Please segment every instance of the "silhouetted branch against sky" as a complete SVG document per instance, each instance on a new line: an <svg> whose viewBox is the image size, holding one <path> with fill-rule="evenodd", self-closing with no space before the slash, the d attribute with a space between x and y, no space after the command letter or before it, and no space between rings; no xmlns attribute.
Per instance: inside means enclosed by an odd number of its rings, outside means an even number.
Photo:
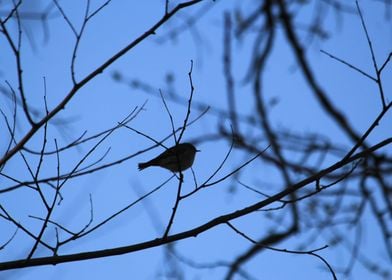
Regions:
<svg viewBox="0 0 392 280"><path fill-rule="evenodd" d="M120 278L126 275L133 279L155 278L204 279L294 279L349 278L390 279L392 258L391 195L392 186L391 79L392 38L390 32L392 3L388 1L353 1L317 0L306 1L266 0L102 1L94 0L76 1L43 0L39 1L2 1L0 12L0 129L2 137L0 143L0 279L52 279L62 275L66 266L68 278L79 279L82 271L89 271L89 277L96 279Z"/></svg>

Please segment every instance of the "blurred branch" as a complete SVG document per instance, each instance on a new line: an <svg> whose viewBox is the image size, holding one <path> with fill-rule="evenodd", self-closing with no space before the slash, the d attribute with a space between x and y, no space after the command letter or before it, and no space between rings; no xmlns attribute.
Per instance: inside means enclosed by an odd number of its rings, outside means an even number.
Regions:
<svg viewBox="0 0 392 280"><path fill-rule="evenodd" d="M76 93L93 79L100 74L107 68L125 54L143 41L148 37L155 34L158 29L166 22L178 12L183 9L201 2L203 0L194 0L179 4L169 12L166 14L144 33L134 40L103 63L79 82L75 84L63 100L44 117L39 121L35 123L32 127L13 148L6 153L0 160L0 167L4 164L15 154L24 147L24 146L39 129L65 107L65 106L73 97ZM13 46L13 42L9 38L9 43ZM14 46L14 52L17 57L17 52Z"/></svg>
<svg viewBox="0 0 392 280"><path fill-rule="evenodd" d="M392 143L392 138L388 138L369 148L361 152L355 154L351 157L338 162L321 171L316 174L305 179L291 186L289 186L282 191L268 198L239 210L215 218L199 226L187 231L161 238L159 238L127 246L109 249L58 256L34 258L29 260L19 260L0 263L0 271L26 267L54 264L105 257L129 253L155 247L196 236L212 228L238 218L246 215L273 203L321 178L325 175L361 158L367 157L372 153Z"/></svg>

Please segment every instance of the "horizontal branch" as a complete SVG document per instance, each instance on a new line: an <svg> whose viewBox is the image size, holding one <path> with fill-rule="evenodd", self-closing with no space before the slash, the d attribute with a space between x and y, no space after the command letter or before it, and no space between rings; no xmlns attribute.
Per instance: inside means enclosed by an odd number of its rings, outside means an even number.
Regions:
<svg viewBox="0 0 392 280"><path fill-rule="evenodd" d="M319 180L324 176L352 162L370 155L371 153L392 143L392 137L381 142L348 158L346 158L295 184L286 188L282 191L261 201L247 207L213 219L208 222L190 230L169 236L131 245L109 249L87 252L58 256L35 258L27 260L19 260L0 263L0 271L28 267L55 264L99 258L124 254L156 247L184 239L196 236L210 229L222 224L226 224L230 221L253 212L283 198L288 195L310 184Z"/></svg>

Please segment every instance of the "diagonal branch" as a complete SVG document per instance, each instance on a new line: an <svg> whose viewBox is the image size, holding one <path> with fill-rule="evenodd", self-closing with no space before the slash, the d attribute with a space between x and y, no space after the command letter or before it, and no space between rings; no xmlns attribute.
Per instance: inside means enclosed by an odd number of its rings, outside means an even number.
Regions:
<svg viewBox="0 0 392 280"><path fill-rule="evenodd" d="M63 263L118 255L125 254L159 246L196 236L217 226L246 215L255 211L283 198L288 195L318 180L327 174L332 172L348 164L357 160L368 156L377 150L389 145L392 143L392 138L389 138L363 151L358 153L347 159L344 159L293 185L286 188L282 191L268 198L239 210L218 217L190 230L162 238L158 238L143 242L127 246L101 250L59 256L35 258L28 260L19 260L0 263L0 271L28 267Z"/></svg>
<svg viewBox="0 0 392 280"><path fill-rule="evenodd" d="M4 157L0 159L0 167L4 164L20 150L24 147L24 146L31 138L43 125L54 117L58 113L64 108L77 92L97 76L105 70L121 57L143 41L148 37L155 34L158 29L171 18L181 10L187 7L192 6L202 1L203 0L194 0L179 4L172 10L166 14L148 30L118 52L98 67L84 78L78 83L73 86L73 87L61 102L44 117L33 126L25 135Z"/></svg>

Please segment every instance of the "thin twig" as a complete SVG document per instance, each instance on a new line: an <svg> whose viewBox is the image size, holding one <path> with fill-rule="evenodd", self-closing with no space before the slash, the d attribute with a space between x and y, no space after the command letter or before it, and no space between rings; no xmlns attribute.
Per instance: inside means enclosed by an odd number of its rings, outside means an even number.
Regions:
<svg viewBox="0 0 392 280"><path fill-rule="evenodd" d="M294 254L304 254L314 256L318 258L325 264L332 275L334 280L337 280L336 274L331 266L324 258L317 254L315 253L324 249L328 248L328 245L325 245L319 248L313 249L314 250L302 251L295 250L279 249L274 247L268 246L266 246L254 240L242 232L240 231L229 222L225 223L238 234L243 237L247 240L256 245L270 250L280 252Z"/></svg>
<svg viewBox="0 0 392 280"><path fill-rule="evenodd" d="M388 56L385 60L382 66L380 67L379 71L380 75L384 69L391 59L392 57L392 52L390 52Z"/></svg>
<svg viewBox="0 0 392 280"><path fill-rule="evenodd" d="M55 116L59 112L64 108L77 92L121 57L132 49L136 46L141 42L151 35L155 34L157 29L159 28L171 18L181 10L188 7L197 4L203 0L193 0L178 4L177 6L159 20L150 28L130 43L104 62L94 70L88 74L82 80L72 87L72 89L65 96L62 101L59 102L55 108L51 110L49 114L36 123L34 125L22 138L10 151L0 159L0 167L20 150L23 148L23 147L43 125Z"/></svg>
<svg viewBox="0 0 392 280"><path fill-rule="evenodd" d="M375 82L377 82L377 79L373 77L357 67L347 62L346 61L335 56L326 51L322 50L320 50L320 52L330 57L331 58L336 60L354 70L358 72L368 78Z"/></svg>
<svg viewBox="0 0 392 280"><path fill-rule="evenodd" d="M176 199L174 205L172 209L172 213L169 219L169 221L166 228L162 238L166 238L168 235L173 224L174 219L177 212L178 207L182 197L181 198L181 193L183 182L183 174L180 168L179 173L179 177L177 191Z"/></svg>
<svg viewBox="0 0 392 280"><path fill-rule="evenodd" d="M383 108L384 110L386 106L386 103L383 90L382 83L380 75L380 72L378 68L372 44L372 42L369 35L361 10L359 6L358 0L356 0L356 5L358 13L360 17L361 23L364 30L369 47L373 64L377 77L377 81L376 81L379 88L379 92Z"/></svg>
<svg viewBox="0 0 392 280"><path fill-rule="evenodd" d="M45 265L50 265L68 262L91 259L117 255L138 251L163 245L196 236L212 228L251 213L272 203L279 199L281 199L293 192L295 192L313 182L321 178L327 174L336 170L354 161L367 156L375 151L391 144L392 138L388 138L369 148L352 156L344 161L340 161L297 183L286 188L270 198L255 203L244 208L215 218L192 229L162 238L157 238L127 246L101 250L95 250L92 252L86 252L59 256L35 258L30 260L18 260L0 263L0 271L26 267Z"/></svg>
<svg viewBox="0 0 392 280"><path fill-rule="evenodd" d="M64 244L87 235L92 232L96 230L115 218L117 216L124 212L149 196L160 189L165 185L172 179L176 176L173 175L170 177L158 186L149 192L140 197L120 210L111 215L107 218L102 221L88 230L80 234L69 239L64 240L61 244Z"/></svg>
<svg viewBox="0 0 392 280"><path fill-rule="evenodd" d="M68 25L75 36L76 37L78 37L78 31L77 33L76 29L65 13L63 9L60 5L57 0L53 0L53 1L57 8L60 12L67 24Z"/></svg>
<svg viewBox="0 0 392 280"><path fill-rule="evenodd" d="M156 144L149 147L132 154L119 159L109 163L96 167L92 169L81 172L77 172L72 174L68 173L61 175L59 179L73 178L82 176L103 170L109 167L112 167L116 165L120 164L137 156L157 147L158 145ZM3 193L20 188L20 187L27 186L36 182L19 182L18 180L14 180L10 179L13 181L18 183L17 184L0 190L0 194ZM208 111L208 108L204 111L192 121L188 123L188 126L192 125L205 115ZM55 176L41 179L37 182L39 183L53 181L57 181L59 177ZM169 134L159 142L162 143L172 137L172 134ZM179 127L176 131L177 133L183 127ZM1 176L5 174L0 173Z"/></svg>
<svg viewBox="0 0 392 280"><path fill-rule="evenodd" d="M2 250L13 240L17 233L19 228L17 226L14 232L10 238L3 244L0 246L0 250Z"/></svg>
<svg viewBox="0 0 392 280"><path fill-rule="evenodd" d="M178 143L180 143L184 133L187 127L187 125L189 118L191 110L192 100L193 99L194 87L192 79L193 64L193 60L191 60L191 64L190 69L188 73L189 80L190 86L190 96L188 100L187 111L186 115L183 122L183 125L178 138Z"/></svg>
<svg viewBox="0 0 392 280"><path fill-rule="evenodd" d="M174 120L172 115L170 111L163 95L161 90L159 88L159 94L160 92L161 99L163 103L167 113L169 117L172 131L172 134L175 141L174 141L176 145L180 143L179 142L177 139L176 132L175 134Z"/></svg>

